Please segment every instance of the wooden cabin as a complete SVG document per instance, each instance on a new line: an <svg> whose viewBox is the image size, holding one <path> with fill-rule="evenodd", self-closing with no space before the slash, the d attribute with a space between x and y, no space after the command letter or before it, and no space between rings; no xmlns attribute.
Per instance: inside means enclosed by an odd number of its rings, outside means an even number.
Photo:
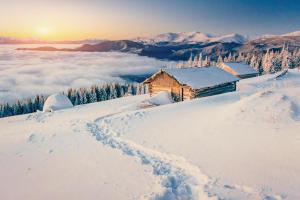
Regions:
<svg viewBox="0 0 300 200"><path fill-rule="evenodd" d="M162 91L170 92L172 96L175 101L182 101L187 99L191 99L199 97L203 97L208 96L234 91L236 90L236 82L240 79L217 67L203 67L201 68L176 68L162 69L143 82L144 84L148 84L149 91L151 96L156 94Z"/></svg>
<svg viewBox="0 0 300 200"><path fill-rule="evenodd" d="M259 73L250 66L244 63L240 62L223 62L219 64L219 67L224 70L233 75L238 77L242 79L254 77L259 75Z"/></svg>

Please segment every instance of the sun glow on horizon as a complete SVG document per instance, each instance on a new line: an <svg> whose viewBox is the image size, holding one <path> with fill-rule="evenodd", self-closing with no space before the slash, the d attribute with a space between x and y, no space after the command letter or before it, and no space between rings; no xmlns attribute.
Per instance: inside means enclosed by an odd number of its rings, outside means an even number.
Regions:
<svg viewBox="0 0 300 200"><path fill-rule="evenodd" d="M35 32L37 37L44 39L48 39L51 38L51 33L52 35L53 31L50 27L46 26L39 26L41 27L37 27Z"/></svg>

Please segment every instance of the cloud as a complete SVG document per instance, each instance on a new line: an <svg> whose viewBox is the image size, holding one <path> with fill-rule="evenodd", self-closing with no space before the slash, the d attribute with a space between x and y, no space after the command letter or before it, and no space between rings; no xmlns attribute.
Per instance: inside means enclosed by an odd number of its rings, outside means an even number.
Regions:
<svg viewBox="0 0 300 200"><path fill-rule="evenodd" d="M172 65L173 63L146 57L142 57L134 54L111 52L106 53L94 52L44 52L20 51L14 50L20 46L12 45L7 46L3 45L0 48L0 103L16 101L15 100L34 96L37 94L50 94L61 91L65 91L69 88L89 87L94 84L101 84L107 82L114 82L123 81L119 76L128 75L139 75L153 72L164 66Z"/></svg>

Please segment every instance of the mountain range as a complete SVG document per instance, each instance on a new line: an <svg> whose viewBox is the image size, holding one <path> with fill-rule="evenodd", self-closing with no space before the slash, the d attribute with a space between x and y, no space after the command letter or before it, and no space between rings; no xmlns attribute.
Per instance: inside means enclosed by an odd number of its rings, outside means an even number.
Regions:
<svg viewBox="0 0 300 200"><path fill-rule="evenodd" d="M217 35L198 32L167 33L149 37L141 37L129 40L116 40L112 41L108 40L94 40L94 42L84 42L80 47L69 49L65 48L61 49L48 46L44 46L36 48L20 48L17 50L58 51L72 51L95 52L106 52L113 51L133 53L143 56L153 57L158 59L179 60L187 60L192 54L195 55L201 53L205 56L209 56L213 59L216 59L220 55L227 55L230 53L240 53L263 52L269 50L279 50L286 45L292 50L296 48L300 48L300 31L280 35L266 35L253 39L249 39L249 38L239 34Z"/></svg>
<svg viewBox="0 0 300 200"><path fill-rule="evenodd" d="M197 43L222 42L227 42L244 43L248 41L248 38L242 35L238 34L233 34L223 35L217 36L219 35L210 34L199 32L184 32L180 33L168 33L160 34L156 36L146 37L142 37L135 39L135 41L140 42L151 44L168 42L169 43L182 43L193 44Z"/></svg>

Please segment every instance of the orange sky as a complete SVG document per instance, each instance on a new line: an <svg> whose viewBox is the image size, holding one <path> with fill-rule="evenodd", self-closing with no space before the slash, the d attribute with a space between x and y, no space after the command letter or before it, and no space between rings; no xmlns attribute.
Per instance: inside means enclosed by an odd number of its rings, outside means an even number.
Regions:
<svg viewBox="0 0 300 200"><path fill-rule="evenodd" d="M247 35L276 34L284 33L299 30L300 4L292 0L279 1L269 0L262 1L258 0L245 1L239 0L130 0L1 0L0 5L0 36L5 36L25 38L36 38L54 40L70 40L91 39L95 38L100 39L128 39L140 36L144 36L168 32L199 31L218 34L238 33Z"/></svg>
<svg viewBox="0 0 300 200"><path fill-rule="evenodd" d="M5 0L1 1L0 24L0 36L5 36L23 38L33 38L53 40L74 40L91 38L110 39L132 38L141 35L151 35L159 32L158 26L156 27L150 25L154 23L153 19L148 20L141 17L144 13L133 14L129 14L128 11L122 9L122 7L113 7L112 5L100 4L94 5L91 0L82 1L76 0L64 0L60 1L56 0ZM144 26L144 22L148 24L148 26ZM7 8L2 10L2 6ZM89 1L91 3L83 3Z"/></svg>

